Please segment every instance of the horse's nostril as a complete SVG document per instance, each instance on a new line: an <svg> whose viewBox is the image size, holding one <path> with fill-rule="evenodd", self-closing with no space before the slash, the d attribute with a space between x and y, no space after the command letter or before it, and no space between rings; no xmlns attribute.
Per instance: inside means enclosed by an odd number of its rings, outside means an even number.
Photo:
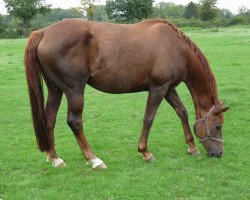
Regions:
<svg viewBox="0 0 250 200"><path fill-rule="evenodd" d="M207 152L207 156L210 157L214 157L216 155L212 152Z"/></svg>
<svg viewBox="0 0 250 200"><path fill-rule="evenodd" d="M223 154L223 152L220 152L218 157L221 158Z"/></svg>
<svg viewBox="0 0 250 200"><path fill-rule="evenodd" d="M224 152L220 152L217 154L215 154L216 159L217 158L221 158L223 153Z"/></svg>

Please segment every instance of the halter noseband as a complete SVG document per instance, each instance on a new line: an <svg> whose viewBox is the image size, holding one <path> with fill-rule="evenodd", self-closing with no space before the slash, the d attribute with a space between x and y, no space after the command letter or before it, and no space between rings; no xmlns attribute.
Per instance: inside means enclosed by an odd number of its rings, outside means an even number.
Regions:
<svg viewBox="0 0 250 200"><path fill-rule="evenodd" d="M198 123L204 121L205 121L205 124L207 136L206 137L201 139L199 138L198 138L200 143L204 142L208 140L212 140L214 141L223 143L223 140L218 138L213 137L210 133L209 123L208 121L209 117L215 108L215 105L214 105L205 116L197 120L196 121L194 125L194 126Z"/></svg>

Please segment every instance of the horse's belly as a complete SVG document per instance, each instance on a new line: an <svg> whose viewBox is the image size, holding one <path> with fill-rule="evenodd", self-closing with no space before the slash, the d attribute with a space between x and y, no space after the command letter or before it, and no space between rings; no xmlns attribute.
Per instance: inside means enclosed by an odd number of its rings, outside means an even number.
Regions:
<svg viewBox="0 0 250 200"><path fill-rule="evenodd" d="M135 92L144 91L148 90L148 75L144 72L137 73L134 71L129 73L125 71L121 71L117 72L116 70L101 70L101 71L93 73L90 74L88 82L89 85L101 91L109 93L130 93Z"/></svg>

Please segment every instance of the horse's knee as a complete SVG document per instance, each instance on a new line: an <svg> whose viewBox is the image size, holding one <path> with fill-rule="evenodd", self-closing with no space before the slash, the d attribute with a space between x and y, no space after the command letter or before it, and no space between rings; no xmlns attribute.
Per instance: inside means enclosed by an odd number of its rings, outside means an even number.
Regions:
<svg viewBox="0 0 250 200"><path fill-rule="evenodd" d="M74 131L76 131L82 129L82 122L81 118L72 116L69 116L67 119L67 123L70 128Z"/></svg>

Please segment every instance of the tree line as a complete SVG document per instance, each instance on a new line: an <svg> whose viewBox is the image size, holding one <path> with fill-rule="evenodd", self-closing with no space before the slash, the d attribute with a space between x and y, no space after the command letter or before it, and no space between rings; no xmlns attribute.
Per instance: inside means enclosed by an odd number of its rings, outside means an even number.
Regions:
<svg viewBox="0 0 250 200"><path fill-rule="evenodd" d="M239 8L239 14L235 15L226 9L219 9L216 5L218 0L201 0L197 4L191 1L187 6L179 5L169 2L161 2L154 5L154 0L107 0L105 5L98 5L98 0L81 0L81 6L76 8L64 9L59 8L51 9L51 5L46 4L45 0L4 0L7 9L8 15L0 15L0 38L7 38L26 37L30 31L42 28L49 25L67 18L81 18L86 20L105 21L120 23L134 23L149 18L160 18L169 20L173 22L178 26L183 27L187 26L194 27L200 27L204 28L213 27L221 27L242 24L250 24L250 10L243 6Z"/></svg>

